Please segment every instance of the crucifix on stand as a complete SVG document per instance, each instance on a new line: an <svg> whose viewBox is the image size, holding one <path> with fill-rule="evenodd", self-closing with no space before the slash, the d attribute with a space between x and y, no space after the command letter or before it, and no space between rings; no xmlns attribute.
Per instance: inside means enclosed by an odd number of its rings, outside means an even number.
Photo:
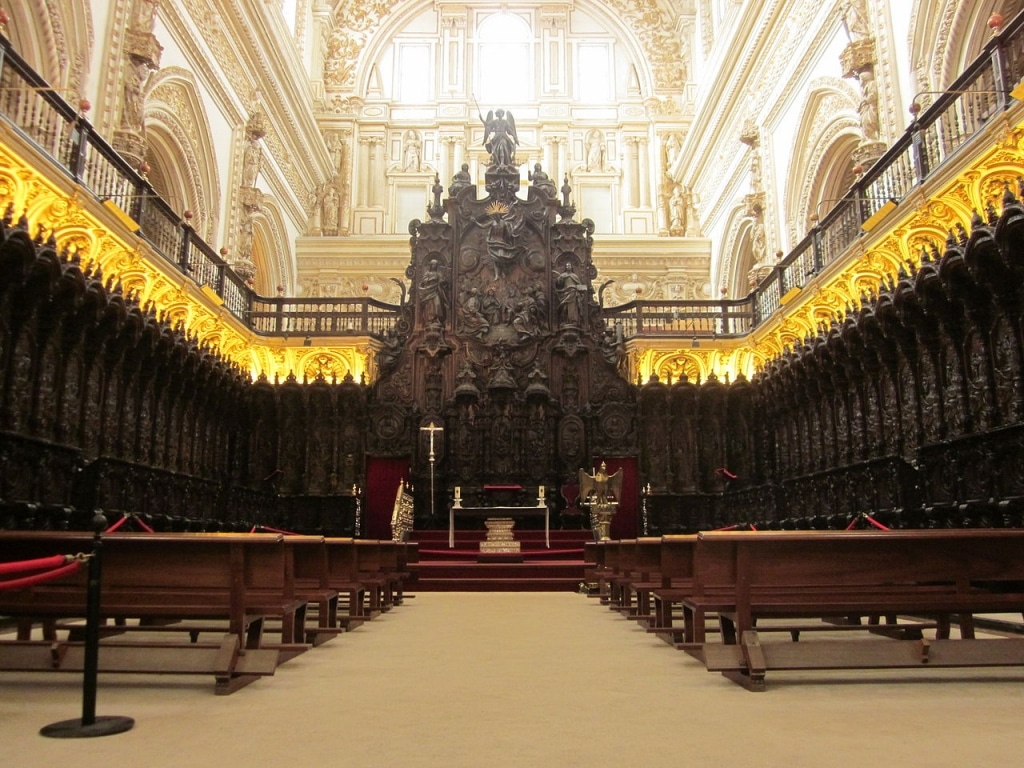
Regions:
<svg viewBox="0 0 1024 768"><path fill-rule="evenodd" d="M435 433L444 431L443 427L437 425L432 421L426 426L420 427L421 432L427 432L429 435L429 448L428 459L430 470L430 519L433 523L435 515L435 468L436 459L435 442Z"/></svg>

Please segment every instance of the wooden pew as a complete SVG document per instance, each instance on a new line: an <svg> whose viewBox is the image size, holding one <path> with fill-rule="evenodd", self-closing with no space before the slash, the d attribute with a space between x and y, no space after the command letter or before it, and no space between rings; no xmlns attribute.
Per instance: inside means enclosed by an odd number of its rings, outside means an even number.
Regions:
<svg viewBox="0 0 1024 768"><path fill-rule="evenodd" d="M310 647L303 643L306 601L295 593L288 549L278 534L158 534L116 533L103 536L103 565L100 615L103 620L118 623L104 634L131 632L131 637L101 644L100 671L108 672L214 674L217 694L230 693L264 675L273 674L278 664ZM79 671L82 663L81 642L56 640L55 622L85 618L86 576L84 569L69 577L23 590L0 592L0 614L20 618L19 641L0 643L0 670ZM92 535L83 533L0 531L0 561L14 561L52 554L91 551ZM150 642L136 639L140 633L187 631L193 642ZM273 645L264 642L264 627L270 617L281 622L283 642ZM226 635L217 643L197 643L199 633L210 631L209 621L221 622ZM46 636L43 641L28 640L27 628L31 622L43 622Z"/></svg>
<svg viewBox="0 0 1024 768"><path fill-rule="evenodd" d="M651 591L661 584L660 570L661 566L662 541L660 537L642 537L634 540L624 564L629 574L623 579L621 589L621 604L619 610L626 616L647 624L652 619L651 604Z"/></svg>
<svg viewBox="0 0 1024 768"><path fill-rule="evenodd" d="M623 539L603 542L606 547L604 559L607 570L603 577L603 587L607 594L602 599L602 603L607 604L611 610L619 610L627 606L627 594L625 590L631 574L631 569L635 554L635 539Z"/></svg>
<svg viewBox="0 0 1024 768"><path fill-rule="evenodd" d="M976 639L972 620L975 613L1024 612L1024 530L967 530L811 532L712 532L699 534L696 551L694 595L683 599L688 635L691 623L696 633L708 611L719 612L724 644L703 644L703 656L708 670L718 671L751 690L764 690L766 670L955 667L1024 665L1024 639ZM898 631L904 625L855 624L808 626L800 624L759 625L757 620L818 618L844 621L849 617L899 615L934 619L935 640L909 633L904 640L825 640L761 643L765 631L849 630ZM961 639L949 639L949 620L958 615Z"/></svg>
<svg viewBox="0 0 1024 768"><path fill-rule="evenodd" d="M318 535L287 535L281 545L292 551L285 559L291 561L293 575L289 589L294 596L316 607L317 627L307 627L302 641L317 646L326 642L347 629L347 623L338 612L339 591L330 584L326 538Z"/></svg>
<svg viewBox="0 0 1024 768"><path fill-rule="evenodd" d="M651 602L650 616L639 615L646 625L647 631L656 633L666 641L674 644L682 640L682 630L674 626L675 606L680 605L683 598L691 593L694 580L694 564L697 535L663 535L659 552L659 561L656 577L647 583L640 583L634 586L638 594L638 603Z"/></svg>
<svg viewBox="0 0 1024 768"><path fill-rule="evenodd" d="M416 551L414 558L418 560L418 544L385 540L355 540L358 572L358 579L366 588L369 599L369 613L374 614L386 611L401 604L405 598L404 587L405 583L410 577L410 552Z"/></svg>
<svg viewBox="0 0 1024 768"><path fill-rule="evenodd" d="M331 537L326 539L328 562L328 582L330 587L348 596L347 625L351 629L380 614L370 612L367 597L367 587L360 579L357 540L353 538Z"/></svg>

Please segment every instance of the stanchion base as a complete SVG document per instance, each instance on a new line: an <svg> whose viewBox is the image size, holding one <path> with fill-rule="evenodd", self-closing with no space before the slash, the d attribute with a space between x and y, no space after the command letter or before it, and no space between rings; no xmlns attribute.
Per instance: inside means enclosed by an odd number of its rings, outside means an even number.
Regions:
<svg viewBox="0 0 1024 768"><path fill-rule="evenodd" d="M89 725L83 725L81 718L62 721L43 727L40 731L40 735L53 738L87 738L118 734L130 730L134 725L134 719L129 717L115 716L102 716L95 718L95 722Z"/></svg>

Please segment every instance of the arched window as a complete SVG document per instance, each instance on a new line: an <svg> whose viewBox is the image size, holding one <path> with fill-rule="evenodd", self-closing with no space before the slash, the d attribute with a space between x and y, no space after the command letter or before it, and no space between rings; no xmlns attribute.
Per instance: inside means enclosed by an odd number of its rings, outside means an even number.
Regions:
<svg viewBox="0 0 1024 768"><path fill-rule="evenodd" d="M513 14L499 13L486 17L477 27L477 93L482 104L517 104L532 100L533 96L532 80L533 64L531 55L532 31L524 19Z"/></svg>

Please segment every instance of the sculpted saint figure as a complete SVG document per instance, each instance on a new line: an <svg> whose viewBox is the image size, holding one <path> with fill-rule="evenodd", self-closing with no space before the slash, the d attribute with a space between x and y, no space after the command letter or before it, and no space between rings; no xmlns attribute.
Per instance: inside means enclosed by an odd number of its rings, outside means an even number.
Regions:
<svg viewBox="0 0 1024 768"><path fill-rule="evenodd" d="M557 194L556 186L547 173L543 172L540 162L534 164L534 169L532 172L528 171L528 178L539 191L551 198L555 198Z"/></svg>
<svg viewBox="0 0 1024 768"><path fill-rule="evenodd" d="M417 132L413 130L409 130L406 134L404 144L404 163L403 170L416 172L420 172L422 142Z"/></svg>
<svg viewBox="0 0 1024 768"><path fill-rule="evenodd" d="M489 111L486 119L480 116L481 121L484 125L484 136L483 145L491 155L491 162L493 166L515 165L515 147L519 144L514 119L510 112L506 113L502 108L495 111Z"/></svg>
<svg viewBox="0 0 1024 768"><path fill-rule="evenodd" d="M337 232L338 227L340 200L339 194L333 185L329 185L324 192L322 207L322 227L325 232L329 230L333 233Z"/></svg>
<svg viewBox="0 0 1024 768"><path fill-rule="evenodd" d="M444 322L445 314L446 297L443 290L442 280L443 276L436 259L432 259L421 277L418 287L422 317L425 324L440 324Z"/></svg>
<svg viewBox="0 0 1024 768"><path fill-rule="evenodd" d="M851 41L856 39L865 38L871 36L869 25L859 5L859 0L845 0L842 9L843 21Z"/></svg>
<svg viewBox="0 0 1024 768"><path fill-rule="evenodd" d="M472 179L469 170L469 164L463 163L460 170L454 174L449 189L449 196L456 197L460 191L472 185Z"/></svg>
<svg viewBox="0 0 1024 768"><path fill-rule="evenodd" d="M600 131L595 130L589 135L586 163L586 171L604 171L604 141Z"/></svg>
<svg viewBox="0 0 1024 768"><path fill-rule="evenodd" d="M579 325L583 311L587 289L585 283L575 272L571 262L566 264L565 271L556 276L555 286L559 299L559 309L561 322L566 325Z"/></svg>

